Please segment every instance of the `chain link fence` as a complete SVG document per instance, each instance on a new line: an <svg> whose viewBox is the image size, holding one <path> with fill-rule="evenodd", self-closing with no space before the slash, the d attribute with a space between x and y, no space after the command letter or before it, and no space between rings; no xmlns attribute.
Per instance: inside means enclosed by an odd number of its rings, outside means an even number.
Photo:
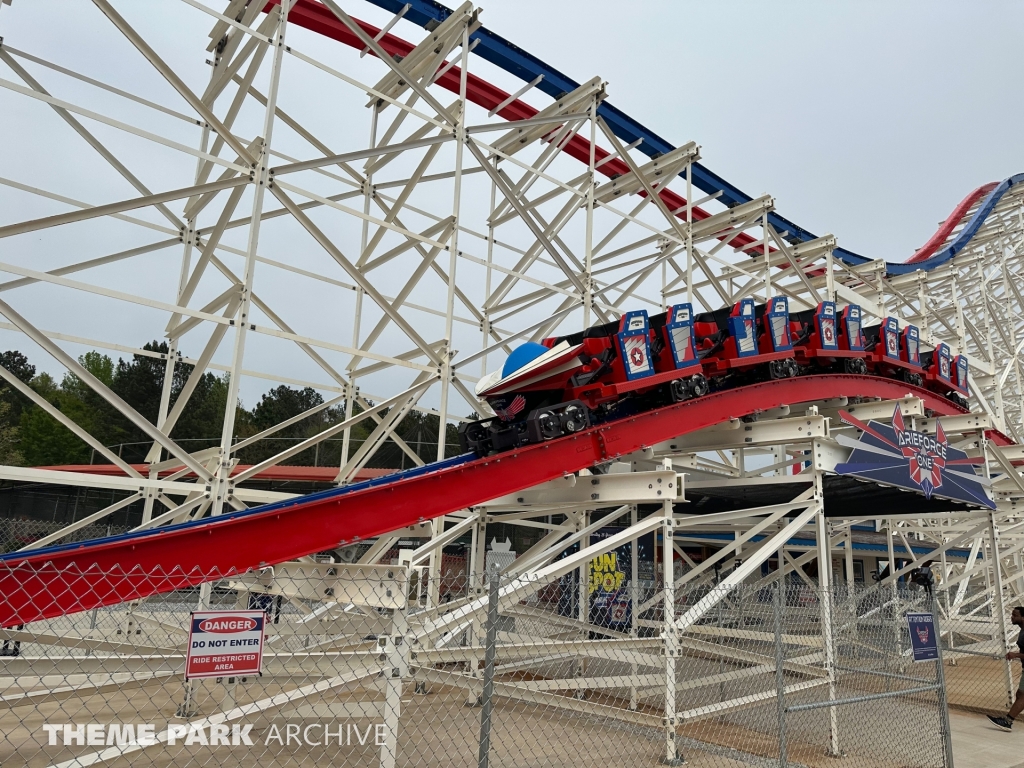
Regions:
<svg viewBox="0 0 1024 768"><path fill-rule="evenodd" d="M1021 662L1005 660L1007 649L1017 650L1015 643L1020 629L1012 625L1009 619L1012 608L1018 603L1005 603L1002 613L993 591L982 584L961 590L951 589L938 596L939 612L944 616L943 625L947 687L950 706L961 710L990 714L1004 714L1012 702L1021 673Z"/></svg>
<svg viewBox="0 0 1024 768"><path fill-rule="evenodd" d="M655 765L682 761L695 766L945 766L945 727L936 663L913 663L904 611L929 608L923 592L887 606L879 589L837 589L830 602L810 583L779 585L775 578L729 590L711 585L681 585L667 604L664 589L623 587L613 599L602 599L594 565L542 583L533 576L447 574L445 585L429 581L424 567L301 562L244 574L192 574L205 585L134 600L147 586L136 573L110 573L90 592L70 573L63 577L85 610L0 630L0 766L503 766ZM231 621L235 611L257 612L264 622L261 671L244 671L231 659L250 656L251 647L210 649L240 636L201 624L204 616ZM0 616L24 615L21 594L0 594ZM185 680L185 670L223 661L219 674ZM122 602L91 609L98 598L113 594ZM29 582L35 574L20 569L1 574Z"/></svg>
<svg viewBox="0 0 1024 768"><path fill-rule="evenodd" d="M39 546L39 541L44 541L53 534L67 527L66 523L33 519L0 517L0 554L13 552L23 548ZM108 524L104 523L83 525L59 538L59 543L71 543L90 540L123 533L131 530L130 526Z"/></svg>

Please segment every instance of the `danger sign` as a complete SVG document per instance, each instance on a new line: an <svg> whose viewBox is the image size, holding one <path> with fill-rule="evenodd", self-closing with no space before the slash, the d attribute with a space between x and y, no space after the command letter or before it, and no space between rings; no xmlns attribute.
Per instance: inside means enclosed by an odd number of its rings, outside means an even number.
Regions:
<svg viewBox="0 0 1024 768"><path fill-rule="evenodd" d="M186 663L185 679L191 679L261 674L266 614L262 611L231 610L227 611L192 611Z"/></svg>

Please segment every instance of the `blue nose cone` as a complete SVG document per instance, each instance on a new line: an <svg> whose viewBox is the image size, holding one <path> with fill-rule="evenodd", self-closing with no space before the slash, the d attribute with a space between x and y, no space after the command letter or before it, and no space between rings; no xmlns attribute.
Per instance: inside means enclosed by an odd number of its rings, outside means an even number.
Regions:
<svg viewBox="0 0 1024 768"><path fill-rule="evenodd" d="M538 343L531 342L527 342L515 349L508 357L502 369L502 378L506 377L529 363L549 351L548 348Z"/></svg>

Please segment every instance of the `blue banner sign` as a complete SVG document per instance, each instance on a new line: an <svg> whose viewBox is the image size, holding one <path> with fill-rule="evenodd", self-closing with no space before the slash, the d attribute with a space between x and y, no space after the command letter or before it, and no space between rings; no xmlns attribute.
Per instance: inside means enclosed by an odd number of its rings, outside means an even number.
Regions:
<svg viewBox="0 0 1024 768"><path fill-rule="evenodd" d="M628 632L633 622L632 589L630 575L634 553L632 543L628 543L616 549L592 559L588 566L589 575L590 623L622 632ZM653 563L654 545L653 533L638 538L636 554L638 565L646 560ZM618 533L622 528L605 527L590 536L591 545Z"/></svg>
<svg viewBox="0 0 1024 768"><path fill-rule="evenodd" d="M991 509L996 507L984 488L988 480L979 474L976 467L985 461L982 457L971 457L949 445L940 422L936 419L934 436L907 428L900 409L896 406L891 425L876 421L861 422L845 411L839 411L843 421L862 430L858 441L840 434L839 443L854 448L847 462L835 467L836 474L856 476L863 479L919 492L930 499L933 495Z"/></svg>
<svg viewBox="0 0 1024 768"><path fill-rule="evenodd" d="M906 614L910 636L914 662L934 661L938 659L938 633L936 624L932 613L916 612L909 612Z"/></svg>
<svg viewBox="0 0 1024 768"><path fill-rule="evenodd" d="M587 589L589 604L589 621L595 628L602 627L621 632L629 632L633 621L633 586L630 582L633 558L637 558L638 579L643 582L649 579L653 588L653 574L655 539L653 533L638 537L635 543L630 542L592 559L588 564ZM575 570L561 578L562 595L559 604L559 614L576 618L579 614L579 571ZM608 526L591 534L588 543L593 544L624 531L624 527ZM642 600L644 592L637 584L638 598Z"/></svg>

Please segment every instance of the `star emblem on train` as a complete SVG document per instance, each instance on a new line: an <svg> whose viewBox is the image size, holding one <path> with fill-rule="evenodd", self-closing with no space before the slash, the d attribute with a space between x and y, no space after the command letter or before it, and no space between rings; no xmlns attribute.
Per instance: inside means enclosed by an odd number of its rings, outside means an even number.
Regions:
<svg viewBox="0 0 1024 768"><path fill-rule="evenodd" d="M836 343L835 334L834 322L830 319L824 319L821 324L822 334L824 343L831 346Z"/></svg>

